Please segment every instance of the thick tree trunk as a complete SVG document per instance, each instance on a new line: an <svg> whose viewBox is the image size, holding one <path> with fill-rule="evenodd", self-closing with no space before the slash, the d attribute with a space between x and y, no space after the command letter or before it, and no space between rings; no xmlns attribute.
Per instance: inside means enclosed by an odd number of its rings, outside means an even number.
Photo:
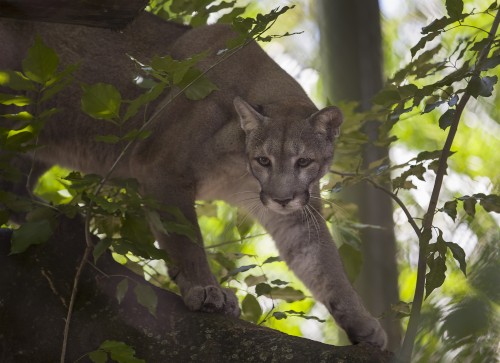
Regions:
<svg viewBox="0 0 500 363"><path fill-rule="evenodd" d="M361 111L370 108L372 97L382 88L382 52L379 8L377 0L321 0L318 11L321 31L322 54L326 79L325 86L332 102L347 101L359 101ZM357 284L360 293L368 308L375 316L387 315L381 322L389 336L389 349L393 350L399 347L401 336L400 323L389 314L392 304L397 303L399 299L398 292L395 239L393 231L394 227L392 216L392 203L389 197L369 185L363 185L351 189L347 197L358 205L360 223L381 226L382 229L365 228L362 232L362 252L365 260ZM387 157L388 149L369 144L363 150L364 167L372 162ZM376 140L378 136L378 122L369 122L364 129L370 140Z"/></svg>
<svg viewBox="0 0 500 363"><path fill-rule="evenodd" d="M13 0L0 0L0 17L4 17L25 20L31 20L83 25L116 29L122 29L140 13L144 9L148 2L147 0L130 0L126 1L116 0Z"/></svg>
<svg viewBox="0 0 500 363"><path fill-rule="evenodd" d="M109 254L104 254L98 261L95 267L88 263L82 276L70 329L66 362L89 362L86 354L96 349L105 340L122 341L135 349L137 357L149 362L333 362L389 362L391 355L367 344L354 346L336 347L305 339L289 336L273 330L221 315L188 312L179 296L152 286L113 260ZM65 316L76 268L83 254L84 246L84 227L79 219L70 220L64 218L59 221L57 229L52 239L44 245L33 247L21 254L9 255L9 232L0 229L0 264L2 271L0 275L0 363L54 362L59 360ZM158 300L156 317L152 316L146 308L138 304L133 292L136 282L153 288ZM116 298L116 285L125 278L129 279L129 290L120 305Z"/></svg>

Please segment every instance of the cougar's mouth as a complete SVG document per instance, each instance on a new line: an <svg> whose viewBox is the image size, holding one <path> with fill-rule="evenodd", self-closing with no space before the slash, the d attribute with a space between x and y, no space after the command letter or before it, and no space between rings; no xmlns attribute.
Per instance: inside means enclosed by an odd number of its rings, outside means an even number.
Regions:
<svg viewBox="0 0 500 363"><path fill-rule="evenodd" d="M267 208L277 213L282 214L289 214L301 210L307 203L309 198L308 193L303 196L293 195L287 197L283 197L271 196L261 191L260 194L260 198L263 205Z"/></svg>

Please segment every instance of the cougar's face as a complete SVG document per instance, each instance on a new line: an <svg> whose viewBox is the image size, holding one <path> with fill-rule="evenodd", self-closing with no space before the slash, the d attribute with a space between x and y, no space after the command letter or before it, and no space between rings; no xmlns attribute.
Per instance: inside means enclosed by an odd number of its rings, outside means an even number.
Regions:
<svg viewBox="0 0 500 363"><path fill-rule="evenodd" d="M335 107L316 112L307 117L268 117L259 113L241 99L236 99L235 105L241 120L242 127L246 134L246 148L249 170L258 181L260 185L260 199L263 205L276 213L287 214L300 210L308 204L311 196L313 186L328 170L333 154L333 137L337 134L341 119L340 112Z"/></svg>

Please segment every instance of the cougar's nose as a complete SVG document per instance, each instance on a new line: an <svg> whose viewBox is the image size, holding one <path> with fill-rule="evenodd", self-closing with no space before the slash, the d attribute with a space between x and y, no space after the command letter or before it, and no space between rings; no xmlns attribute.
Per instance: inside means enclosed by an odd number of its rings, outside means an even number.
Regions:
<svg viewBox="0 0 500 363"><path fill-rule="evenodd" d="M283 199L278 199L273 198L273 201L279 204L283 207L287 207L286 206L290 201L292 201L293 198Z"/></svg>

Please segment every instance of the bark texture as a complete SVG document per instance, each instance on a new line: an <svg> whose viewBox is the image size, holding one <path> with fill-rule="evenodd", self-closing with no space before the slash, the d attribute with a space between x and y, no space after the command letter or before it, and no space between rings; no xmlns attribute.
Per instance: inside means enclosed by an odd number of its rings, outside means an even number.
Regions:
<svg viewBox="0 0 500 363"><path fill-rule="evenodd" d="M43 1L37 0L0 0L0 17L51 22L83 25L116 29L124 28L128 23L144 9L148 2L147 0L130 0L126 1L118 0L47 0Z"/></svg>

